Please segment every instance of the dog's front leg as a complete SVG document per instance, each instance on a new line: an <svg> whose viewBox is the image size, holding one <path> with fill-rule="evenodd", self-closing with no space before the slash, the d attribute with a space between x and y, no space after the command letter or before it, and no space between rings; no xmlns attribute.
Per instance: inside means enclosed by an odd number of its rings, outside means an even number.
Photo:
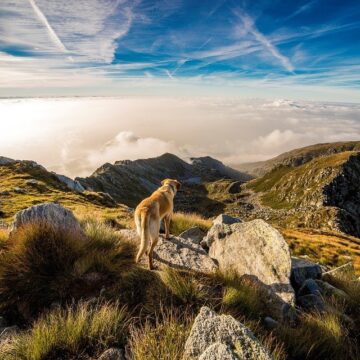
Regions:
<svg viewBox="0 0 360 360"><path fill-rule="evenodd" d="M165 231L165 239L169 239L170 237L170 227L171 215L167 215L167 217L166 215L164 219Z"/></svg>

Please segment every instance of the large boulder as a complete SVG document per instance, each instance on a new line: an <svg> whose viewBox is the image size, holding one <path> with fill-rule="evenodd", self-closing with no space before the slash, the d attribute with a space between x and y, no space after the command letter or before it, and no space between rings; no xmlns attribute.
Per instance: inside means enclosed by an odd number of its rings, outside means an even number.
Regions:
<svg viewBox="0 0 360 360"><path fill-rule="evenodd" d="M167 240L160 236L157 244L154 250L154 263L155 267L161 267L164 265L174 268L192 270L204 273L212 272L217 269L217 265L202 248L201 246L195 243L190 239L184 239L180 237L172 236ZM135 230L119 230L119 234L138 244L140 243L140 239ZM144 254L143 259L144 264L147 262L146 257Z"/></svg>
<svg viewBox="0 0 360 360"><path fill-rule="evenodd" d="M218 315L213 311L207 307L202 307L197 317L196 317L189 336L185 344L184 359L195 360L195 359L208 360L233 360L237 359L260 360L268 360L273 359L268 352L260 343L249 329L229 315Z"/></svg>
<svg viewBox="0 0 360 360"><path fill-rule="evenodd" d="M83 234L82 230L78 222L71 211L56 203L48 202L49 203L44 203L30 207L21 211L16 214L12 226L12 232L18 228L23 225L27 224L36 223L43 223L54 227L54 228L73 232Z"/></svg>
<svg viewBox="0 0 360 360"><path fill-rule="evenodd" d="M277 230L263 220L253 220L253 221L241 223L235 223L231 225L224 225L216 229L213 233L213 241L210 246L209 253L210 257L217 260L220 269L224 271L235 270L240 276L245 275L255 281L265 289L269 290L277 298L288 304L293 304L294 298L294 291L290 283L291 261L290 254L288 246L283 237Z"/></svg>
<svg viewBox="0 0 360 360"><path fill-rule="evenodd" d="M241 219L237 218L225 214L221 214L213 220L213 224L206 235L201 242L202 247L206 248L208 249L216 238L221 234L225 234L230 231L229 226L236 223L241 223L242 221Z"/></svg>

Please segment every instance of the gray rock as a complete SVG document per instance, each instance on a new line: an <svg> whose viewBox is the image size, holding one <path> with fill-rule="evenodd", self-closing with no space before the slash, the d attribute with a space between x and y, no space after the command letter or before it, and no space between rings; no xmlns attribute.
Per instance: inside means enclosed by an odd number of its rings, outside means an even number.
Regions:
<svg viewBox="0 0 360 360"><path fill-rule="evenodd" d="M297 298L297 302L299 306L308 311L314 311L323 312L326 310L326 306L324 301L321 296L318 296L313 294L310 294L306 295L300 296Z"/></svg>
<svg viewBox="0 0 360 360"><path fill-rule="evenodd" d="M306 280L305 280L302 286L298 292L298 296L300 296L312 294L317 296L321 296L321 292L319 287L316 281L312 279L308 279Z"/></svg>
<svg viewBox="0 0 360 360"><path fill-rule="evenodd" d="M11 190L14 192L20 194L25 194L26 192L25 190L19 187L15 187Z"/></svg>
<svg viewBox="0 0 360 360"><path fill-rule="evenodd" d="M154 263L155 267L169 266L175 268L192 270L205 273L213 272L218 268L216 264L208 255L201 246L188 239L184 239L180 237L172 236L168 241L161 236L154 250ZM119 234L136 243L139 244L140 240L135 230L118 230ZM142 260L144 264L147 264L147 258L145 255Z"/></svg>
<svg viewBox="0 0 360 360"><path fill-rule="evenodd" d="M195 243L199 245L202 240L204 236L204 231L200 229L200 228L196 226L186 230L179 235L179 237L189 240L191 240Z"/></svg>
<svg viewBox="0 0 360 360"><path fill-rule="evenodd" d="M6 165L11 164L16 162L16 161L10 158L0 156L0 165Z"/></svg>
<svg viewBox="0 0 360 360"><path fill-rule="evenodd" d="M219 360L224 358L218 357L211 357L211 353L216 354L215 350L224 355L226 359L270 360L272 358L266 349L260 343L249 329L229 315L218 315L213 311L207 307L202 307L198 315L195 320L188 338L185 345L184 357L182 358L191 360L198 359L204 360L210 359ZM225 345L220 347L219 343ZM236 359L235 355L239 356Z"/></svg>
<svg viewBox="0 0 360 360"><path fill-rule="evenodd" d="M58 180L62 182L70 189L77 192L81 192L80 193L85 191L85 189L78 180L74 180L64 175L58 174L54 172L53 173L57 178Z"/></svg>
<svg viewBox="0 0 360 360"><path fill-rule="evenodd" d="M333 296L339 299L349 299L349 298L348 294L343 291L344 290L339 289L324 281L320 280L315 280L320 289L321 293L326 296Z"/></svg>
<svg viewBox="0 0 360 360"><path fill-rule="evenodd" d="M268 316L264 318L264 324L266 328L271 330L277 328L279 326L279 322Z"/></svg>
<svg viewBox="0 0 360 360"><path fill-rule="evenodd" d="M235 270L240 276L246 275L270 291L281 301L292 305L294 301L294 291L290 283L290 279L291 262L289 248L282 235L274 228L263 220L258 219L253 221L222 226L217 231L213 233L213 240L209 252L210 257L217 260L220 269L224 271L231 270Z"/></svg>
<svg viewBox="0 0 360 360"><path fill-rule="evenodd" d="M310 279L320 279L322 272L320 265L303 259L292 257L291 272L291 282L294 288L298 289L301 287L305 280Z"/></svg>
<svg viewBox="0 0 360 360"><path fill-rule="evenodd" d="M219 234L225 234L230 231L229 226L236 223L241 223L242 221L241 219L229 216L225 214L221 214L213 220L213 224L206 235L200 243L203 248L207 249L209 248L216 238L220 236Z"/></svg>
<svg viewBox="0 0 360 360"><path fill-rule="evenodd" d="M224 214L219 214L213 221L213 225L221 225L225 224L226 225L230 225L236 223L241 223L242 221L241 219L237 218Z"/></svg>
<svg viewBox="0 0 360 360"><path fill-rule="evenodd" d="M100 360L125 360L125 358L123 354L123 351L117 348L110 348L101 354L101 356L97 359Z"/></svg>
<svg viewBox="0 0 360 360"><path fill-rule="evenodd" d="M56 228L66 230L83 235L82 230L78 222L71 211L61 206L60 204L48 202L49 203L44 203L30 207L19 212L15 216L14 221L12 225L12 231L25 224L32 223L45 223L50 225Z"/></svg>
<svg viewBox="0 0 360 360"><path fill-rule="evenodd" d="M33 185L37 185L40 183L35 179L30 179L26 181L26 184Z"/></svg>
<svg viewBox="0 0 360 360"><path fill-rule="evenodd" d="M211 345L203 352L199 358L199 360L239 360L239 358L235 352L236 351L233 351L229 345L220 342L216 342Z"/></svg>

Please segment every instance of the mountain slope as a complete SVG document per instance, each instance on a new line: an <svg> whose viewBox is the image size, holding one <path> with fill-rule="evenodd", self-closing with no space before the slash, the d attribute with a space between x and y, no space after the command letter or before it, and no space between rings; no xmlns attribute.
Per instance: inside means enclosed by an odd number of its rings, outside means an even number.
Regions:
<svg viewBox="0 0 360 360"><path fill-rule="evenodd" d="M158 157L148 159L117 161L114 165L107 163L95 171L90 177L84 178L75 178L82 186L89 190L109 193L114 199L120 202L133 207L143 198L147 196L159 186L161 181L165 178L173 178L177 179L183 183L183 187L177 198L177 203L182 210L193 210L197 207L192 206L203 202L208 192L203 185L206 182L216 181L224 178L244 181L249 179L249 176L245 175L238 171L227 167L219 161L209 157L201 158L192 158L192 163L189 164L174 155L166 153ZM216 206L210 200L205 206ZM188 196L192 197L191 202Z"/></svg>
<svg viewBox="0 0 360 360"><path fill-rule="evenodd" d="M251 163L246 163L236 166L237 169L255 177L259 177L264 175L279 165L290 166L299 166L308 162L315 158L348 151L360 151L360 141L351 141L347 142L342 142L317 144L289 151L269 160Z"/></svg>
<svg viewBox="0 0 360 360"><path fill-rule="evenodd" d="M274 218L278 217L280 223L286 223L301 227L318 228L337 230L360 237L360 184L358 180L360 176L360 153L353 151L346 151L331 155L318 157L300 166L280 165L263 176L248 183L245 187L258 193L261 204L270 210L275 210L271 216Z"/></svg>
<svg viewBox="0 0 360 360"><path fill-rule="evenodd" d="M130 212L125 206L118 204L107 194L84 191L83 192L75 191L70 188L73 184L71 179L50 172L40 165L32 161L19 161L6 158L6 161L0 161L0 222L10 223L16 212L35 204L51 201L56 201L71 209L78 215L90 213L98 215L103 218L116 221L122 223L131 217Z"/></svg>

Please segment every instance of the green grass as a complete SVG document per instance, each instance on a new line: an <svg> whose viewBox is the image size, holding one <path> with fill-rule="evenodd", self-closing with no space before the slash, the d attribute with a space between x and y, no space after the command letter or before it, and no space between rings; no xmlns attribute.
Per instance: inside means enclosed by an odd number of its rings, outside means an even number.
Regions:
<svg viewBox="0 0 360 360"><path fill-rule="evenodd" d="M182 360L185 343L190 332L192 320L192 317L186 313L180 315L176 312L163 310L163 312L156 316L155 321L148 321L143 325L139 327L133 327L130 332L130 351L133 360Z"/></svg>
<svg viewBox="0 0 360 360"><path fill-rule="evenodd" d="M205 232L209 230L212 225L212 221L194 213L189 213L177 212L173 214L173 215L170 227L170 232L175 235L179 235L182 232L192 227L198 226L200 228Z"/></svg>
<svg viewBox="0 0 360 360"><path fill-rule="evenodd" d="M165 285L175 297L185 304L189 303L193 303L200 302L204 299L205 293L200 289L200 284L193 274L185 271L181 271L168 267L160 272L160 277L162 281Z"/></svg>
<svg viewBox="0 0 360 360"><path fill-rule="evenodd" d="M0 343L0 349L5 359L38 360L53 359L60 355L62 359L73 359L81 354L98 355L104 350L112 346L121 346L125 343L128 321L128 315L125 308L121 307L117 304L108 304L108 303L93 305L85 302L81 302L63 310L57 309L38 319L29 331L21 333L15 337L1 349Z"/></svg>
<svg viewBox="0 0 360 360"><path fill-rule="evenodd" d="M6 249L0 253L0 309L17 315L28 321L52 303L57 302L63 303L73 298L88 297L98 294L102 286L116 282L127 271L134 265L135 245L115 235L113 230L96 222L87 222L84 227L87 239L71 232L57 230L44 224L33 224L22 227L12 234Z"/></svg>

